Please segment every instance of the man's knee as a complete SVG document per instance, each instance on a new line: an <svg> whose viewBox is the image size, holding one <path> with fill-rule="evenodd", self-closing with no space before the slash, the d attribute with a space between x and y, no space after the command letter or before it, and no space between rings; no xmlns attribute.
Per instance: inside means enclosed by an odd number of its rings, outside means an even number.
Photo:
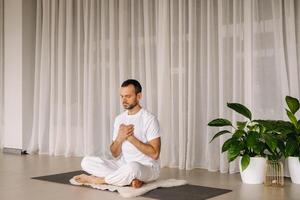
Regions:
<svg viewBox="0 0 300 200"><path fill-rule="evenodd" d="M139 174L140 176L141 170L141 164L137 162L131 162L126 165L128 165L128 169L129 173L132 173L136 178Z"/></svg>
<svg viewBox="0 0 300 200"><path fill-rule="evenodd" d="M91 159L92 161L91 157L84 157L81 162L81 167L84 171L89 168L89 167L91 164Z"/></svg>

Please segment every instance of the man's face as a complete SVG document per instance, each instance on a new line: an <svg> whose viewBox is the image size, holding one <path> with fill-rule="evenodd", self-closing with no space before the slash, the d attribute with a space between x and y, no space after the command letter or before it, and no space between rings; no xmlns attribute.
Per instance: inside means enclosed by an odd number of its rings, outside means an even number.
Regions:
<svg viewBox="0 0 300 200"><path fill-rule="evenodd" d="M129 85L125 87L121 87L120 91L120 95L123 107L127 110L131 110L132 109L139 104L139 101L141 97L141 93L136 94L135 91L135 89L133 85Z"/></svg>

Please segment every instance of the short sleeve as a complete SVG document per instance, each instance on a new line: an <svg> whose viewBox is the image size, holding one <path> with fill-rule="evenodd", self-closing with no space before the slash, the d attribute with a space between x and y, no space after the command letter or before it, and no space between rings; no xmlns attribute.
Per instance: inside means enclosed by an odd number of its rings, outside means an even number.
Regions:
<svg viewBox="0 0 300 200"><path fill-rule="evenodd" d="M154 117L150 119L146 129L146 135L147 141L150 141L156 138L160 137L160 130L159 123L156 117Z"/></svg>
<svg viewBox="0 0 300 200"><path fill-rule="evenodd" d="M117 120L116 118L114 123L113 130L113 141L115 141L118 135L119 122L118 124Z"/></svg>

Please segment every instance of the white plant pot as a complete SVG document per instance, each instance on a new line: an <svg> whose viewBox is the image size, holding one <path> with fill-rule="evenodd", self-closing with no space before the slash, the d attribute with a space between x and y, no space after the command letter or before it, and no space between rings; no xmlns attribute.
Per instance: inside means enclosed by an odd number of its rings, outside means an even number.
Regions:
<svg viewBox="0 0 300 200"><path fill-rule="evenodd" d="M265 176L266 159L261 157L252 157L250 158L250 162L247 168L243 171L242 170L241 161L242 157L240 157L239 166L242 182L248 184L261 184L264 182Z"/></svg>
<svg viewBox="0 0 300 200"><path fill-rule="evenodd" d="M300 165L299 158L297 157L288 157L288 161L289 171L292 182L296 184L300 184Z"/></svg>

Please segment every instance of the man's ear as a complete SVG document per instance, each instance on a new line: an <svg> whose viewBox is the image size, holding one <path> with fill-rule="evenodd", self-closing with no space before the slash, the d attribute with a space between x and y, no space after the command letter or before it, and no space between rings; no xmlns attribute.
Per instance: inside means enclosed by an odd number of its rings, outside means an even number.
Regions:
<svg viewBox="0 0 300 200"><path fill-rule="evenodd" d="M142 93L141 92L137 94L137 99L140 100L141 100L142 96Z"/></svg>

